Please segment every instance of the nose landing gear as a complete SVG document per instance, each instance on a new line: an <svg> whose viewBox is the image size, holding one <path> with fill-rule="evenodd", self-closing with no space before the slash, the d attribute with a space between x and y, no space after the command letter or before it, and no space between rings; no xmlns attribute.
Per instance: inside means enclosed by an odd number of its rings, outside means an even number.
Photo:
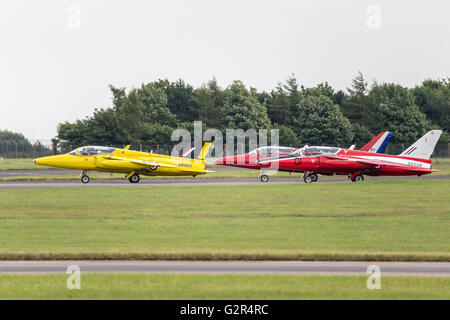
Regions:
<svg viewBox="0 0 450 320"><path fill-rule="evenodd" d="M90 177L88 176L86 171L82 171L80 178L81 182L85 184L89 183L90 181Z"/></svg>

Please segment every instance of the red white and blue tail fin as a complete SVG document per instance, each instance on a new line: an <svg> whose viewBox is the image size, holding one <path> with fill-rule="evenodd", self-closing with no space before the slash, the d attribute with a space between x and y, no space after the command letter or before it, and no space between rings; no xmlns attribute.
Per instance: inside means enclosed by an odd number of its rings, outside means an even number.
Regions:
<svg viewBox="0 0 450 320"><path fill-rule="evenodd" d="M442 130L431 130L400 154L399 156L403 156L424 159L428 159L430 158L439 139L442 133Z"/></svg>
<svg viewBox="0 0 450 320"><path fill-rule="evenodd" d="M386 131L381 133L360 149L360 151L363 151L377 153L384 153L389 142L393 135L393 132L390 131Z"/></svg>
<svg viewBox="0 0 450 320"><path fill-rule="evenodd" d="M194 147L192 147L186 151L180 155L182 156L180 157L191 158L193 156L193 152L194 152L196 148Z"/></svg>

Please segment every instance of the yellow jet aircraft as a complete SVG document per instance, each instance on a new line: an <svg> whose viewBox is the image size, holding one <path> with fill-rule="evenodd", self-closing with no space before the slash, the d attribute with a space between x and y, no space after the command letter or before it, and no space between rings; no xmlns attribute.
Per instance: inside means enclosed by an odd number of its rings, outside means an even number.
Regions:
<svg viewBox="0 0 450 320"><path fill-rule="evenodd" d="M206 163L205 158L211 148L212 142L205 142L197 159L193 159L184 157L175 157L151 153L129 150L129 145L122 149L109 147L93 146L87 146L76 149L66 154L44 157L33 160L34 164L69 169L82 170L81 179L82 183L87 183L91 180L87 174L88 171L96 171L118 173L125 173L130 183L138 183L140 180L140 175L151 176L193 176L202 175L212 171L206 170Z"/></svg>

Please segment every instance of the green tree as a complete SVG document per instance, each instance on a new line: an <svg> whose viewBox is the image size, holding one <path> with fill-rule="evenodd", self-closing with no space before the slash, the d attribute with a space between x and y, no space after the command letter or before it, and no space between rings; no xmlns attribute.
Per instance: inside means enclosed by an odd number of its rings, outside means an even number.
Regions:
<svg viewBox="0 0 450 320"><path fill-rule="evenodd" d="M352 87L346 89L348 90L350 95L356 97L364 97L368 92L368 84L360 70L358 73L356 77L352 80Z"/></svg>
<svg viewBox="0 0 450 320"><path fill-rule="evenodd" d="M292 128L284 125L273 124L273 129L278 129L279 131L279 145L284 146L299 146L301 142L300 141L297 135Z"/></svg>
<svg viewBox="0 0 450 320"><path fill-rule="evenodd" d="M224 124L226 128L237 128L245 130L252 128L256 129L269 128L270 126L270 121L267 114L266 107L259 102L256 90L252 88L248 90L241 81L235 81L224 91L224 112L223 116L224 120Z"/></svg>
<svg viewBox="0 0 450 320"><path fill-rule="evenodd" d="M376 84L370 91L369 96L375 108L377 131L389 130L394 131L392 142L397 143L411 143L415 141L426 132L430 128L430 124L427 120L425 114L423 114L415 103L415 99L411 91L406 88L396 84L390 83Z"/></svg>
<svg viewBox="0 0 450 320"><path fill-rule="evenodd" d="M333 94L333 100L334 104L340 105L342 110L342 107L348 98L348 96L344 91L340 90Z"/></svg>
<svg viewBox="0 0 450 320"><path fill-rule="evenodd" d="M166 144L171 144L171 137L173 128L169 126L156 123L151 123L147 122L143 123L141 140L143 144L149 145Z"/></svg>
<svg viewBox="0 0 450 320"><path fill-rule="evenodd" d="M432 123L438 125L447 132L450 132L450 79L438 80L426 79L420 86L416 86L412 91L415 98L415 102L419 108L427 117Z"/></svg>
<svg viewBox="0 0 450 320"><path fill-rule="evenodd" d="M358 71L358 75L352 80L352 87L347 89L350 95L341 102L342 110L343 114L354 124L358 124L364 127L372 133L377 125L375 115L375 108L368 96L368 85L362 73Z"/></svg>
<svg viewBox="0 0 450 320"><path fill-rule="evenodd" d="M142 104L143 108L143 117L142 121L152 123L156 123L173 127L175 126L177 121L176 117L170 110L168 106L168 98L163 88L159 88L158 86L153 83L143 84L140 89L136 91L139 99Z"/></svg>
<svg viewBox="0 0 450 320"><path fill-rule="evenodd" d="M294 132L296 133L302 143L311 145L314 144L347 145L352 141L353 135L352 127L348 119L344 117L338 105L335 105L331 99L324 95L314 96L316 95L304 95L302 98L293 115Z"/></svg>
<svg viewBox="0 0 450 320"><path fill-rule="evenodd" d="M272 123L275 123L288 126L292 124L292 112L293 110L299 102L300 98L299 84L294 74L291 74L287 80L283 83L278 83L277 87L273 90L270 95L264 95L264 100L267 110L268 115Z"/></svg>
<svg viewBox="0 0 450 320"><path fill-rule="evenodd" d="M196 103L198 107L199 120L201 120L207 127L211 128L215 128L222 129L223 106L224 100L224 95L223 91L218 84L215 78L214 78L205 85L195 90L194 92Z"/></svg>
<svg viewBox="0 0 450 320"><path fill-rule="evenodd" d="M352 125L354 134L353 143L354 144L355 144L357 149L361 148L363 146L368 143L368 142L374 138L374 134L366 127L357 123L353 123Z"/></svg>
<svg viewBox="0 0 450 320"><path fill-rule="evenodd" d="M290 106L290 100L288 96L281 86L279 86L271 92L270 96L266 97L265 102L266 107L268 115L270 119L273 123L278 123L282 125L290 125L291 123L292 112Z"/></svg>
<svg viewBox="0 0 450 320"><path fill-rule="evenodd" d="M86 144L86 140L90 133L87 124L87 120L77 120L73 123L65 122L59 124L57 128L57 137L60 141L59 148L63 151L69 151L75 148Z"/></svg>
<svg viewBox="0 0 450 320"><path fill-rule="evenodd" d="M144 119L144 106L138 95L137 89L133 89L128 93L127 98L122 101L119 105L115 106L115 108L117 111L117 120L119 124L117 134L117 139L120 144L139 144L143 142L142 137L144 133L144 128L142 119Z"/></svg>
<svg viewBox="0 0 450 320"><path fill-rule="evenodd" d="M178 81L170 83L166 88L167 100L168 106L171 112L176 116L179 121L183 122L188 121L192 121L196 120L198 115L198 111L195 99L193 86L186 84L181 78Z"/></svg>
<svg viewBox="0 0 450 320"><path fill-rule="evenodd" d="M176 117L170 111L167 105L167 96L161 82L154 83L144 84L139 89L133 89L127 94L124 88L117 88L111 85L109 86L113 96L113 107L108 109L95 109L93 116L89 117L84 120L79 120L73 123L66 122L59 125L58 130L58 137L60 148L67 150L69 146L92 145L96 144L103 145L146 144L170 143L171 128L175 127L177 122Z"/></svg>
<svg viewBox="0 0 450 320"><path fill-rule="evenodd" d="M306 88L302 86L302 90L301 91L303 96L308 95L320 96L322 95L334 100L334 90L326 81L325 83L321 83L316 86L317 87L310 88Z"/></svg>
<svg viewBox="0 0 450 320"><path fill-rule="evenodd" d="M95 109L93 116L89 118L83 122L84 126L86 127L81 134L83 138L82 144L95 145L93 144L102 145L115 145L120 143L117 138L117 133L120 129L119 124L116 120L117 115L115 109L109 108L111 109Z"/></svg>
<svg viewBox="0 0 450 320"><path fill-rule="evenodd" d="M20 146L19 151L30 152L33 150L33 147L29 140L25 138L24 134L12 132L7 130L0 130L0 154L4 155L7 151L11 152L15 151L15 145Z"/></svg>

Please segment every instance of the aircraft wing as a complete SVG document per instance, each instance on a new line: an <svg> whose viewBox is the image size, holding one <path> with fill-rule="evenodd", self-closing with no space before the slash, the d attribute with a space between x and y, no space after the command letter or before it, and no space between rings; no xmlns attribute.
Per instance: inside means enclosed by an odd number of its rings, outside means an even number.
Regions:
<svg viewBox="0 0 450 320"><path fill-rule="evenodd" d="M404 167L410 167L399 163L375 159L367 159L356 157L336 156L332 155L334 156L326 156L326 158L333 160L339 160L354 161L359 163L364 164L375 166L385 166Z"/></svg>
<svg viewBox="0 0 450 320"><path fill-rule="evenodd" d="M178 168L177 166L168 164L160 163L154 161L150 161L134 159L118 157L114 157L112 156L107 158L114 160L127 161L134 163L151 166L155 166L169 168Z"/></svg>
<svg viewBox="0 0 450 320"><path fill-rule="evenodd" d="M362 159L356 158L356 160L355 161L362 164L374 165L375 166L385 165L394 166L404 167L408 167L408 166L400 164L387 161L371 159Z"/></svg>
<svg viewBox="0 0 450 320"><path fill-rule="evenodd" d="M367 159L356 157L350 157L334 155L332 156L326 156L326 158L334 160L338 160L353 161L363 164L371 165L376 166L384 165L397 166L406 166L404 165L387 161L380 160L374 159Z"/></svg>

